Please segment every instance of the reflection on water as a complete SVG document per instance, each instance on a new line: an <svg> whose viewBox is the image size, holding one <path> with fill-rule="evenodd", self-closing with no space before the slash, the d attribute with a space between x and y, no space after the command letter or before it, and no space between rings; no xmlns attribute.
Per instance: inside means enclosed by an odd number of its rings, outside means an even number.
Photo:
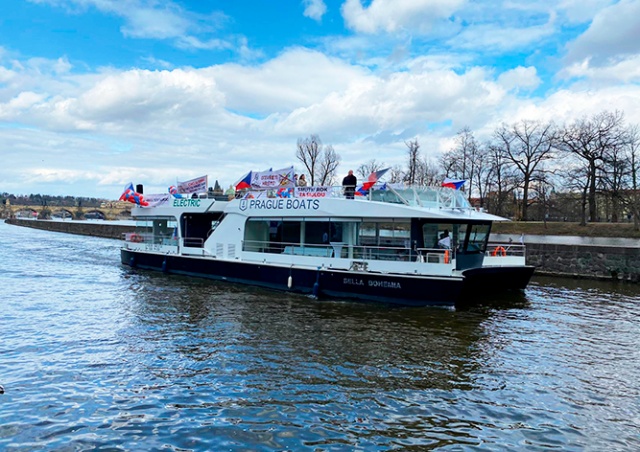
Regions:
<svg viewBox="0 0 640 452"><path fill-rule="evenodd" d="M228 450L365 450L453 448L491 450L633 450L640 447L637 375L640 375L638 286L536 277L525 295L484 301L481 307L459 311L435 308L404 308L336 301L324 301L233 285L134 270L120 266L117 241L71 236L0 224L0 247L8 253L0 263L0 283L4 300L1 381L7 392L0 396L0 449L11 450Z"/></svg>

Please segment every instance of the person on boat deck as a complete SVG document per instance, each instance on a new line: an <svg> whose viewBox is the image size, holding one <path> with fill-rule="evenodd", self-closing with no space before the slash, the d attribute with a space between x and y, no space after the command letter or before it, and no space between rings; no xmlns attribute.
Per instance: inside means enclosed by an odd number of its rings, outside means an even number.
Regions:
<svg viewBox="0 0 640 452"><path fill-rule="evenodd" d="M301 174L298 179L297 183L297 187L298 186L302 187L307 186L307 182L304 174Z"/></svg>
<svg viewBox="0 0 640 452"><path fill-rule="evenodd" d="M226 189L225 194L228 198L228 200L231 200L235 198L236 192L236 191L232 183L227 190Z"/></svg>
<svg viewBox="0 0 640 452"><path fill-rule="evenodd" d="M344 191L346 198L350 199L354 199L354 195L357 183L357 177L353 174L353 170L349 170L348 175L344 177L342 183Z"/></svg>
<svg viewBox="0 0 640 452"><path fill-rule="evenodd" d="M441 234L440 239L438 242L438 246L439 248L450 249L451 247L451 239L449 235L449 232L450 231L446 230Z"/></svg>

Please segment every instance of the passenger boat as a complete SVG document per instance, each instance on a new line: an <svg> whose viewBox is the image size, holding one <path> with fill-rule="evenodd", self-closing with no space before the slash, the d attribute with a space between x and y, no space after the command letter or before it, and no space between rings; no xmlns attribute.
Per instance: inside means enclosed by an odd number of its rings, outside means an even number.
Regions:
<svg viewBox="0 0 640 452"><path fill-rule="evenodd" d="M460 191L442 187L371 188L366 195L349 199L344 196L341 187L305 187L285 190L270 190L247 195L244 199L220 197L174 198L168 195L166 201L153 207L133 207L132 214L137 224L135 233L127 234L121 252L122 263L133 267L253 285L274 289L340 299L350 299L415 306L437 305L456 306L473 303L482 295L492 295L505 290L524 290L535 269L525 263L524 244L490 244L489 239L493 222L506 220L471 207ZM449 239L446 248L437 242L448 233Z"/></svg>

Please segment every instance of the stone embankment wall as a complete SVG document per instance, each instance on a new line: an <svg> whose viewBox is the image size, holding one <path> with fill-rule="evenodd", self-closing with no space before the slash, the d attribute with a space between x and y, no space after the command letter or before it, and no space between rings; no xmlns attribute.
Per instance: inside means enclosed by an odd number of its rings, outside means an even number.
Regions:
<svg viewBox="0 0 640 452"><path fill-rule="evenodd" d="M536 274L597 279L620 280L632 282L640 282L640 248L615 247L611 246L540 244L526 244L527 263L536 266Z"/></svg>
<svg viewBox="0 0 640 452"><path fill-rule="evenodd" d="M25 219L8 219L4 221L8 224L58 232L117 239L121 239L124 233L131 232L136 228L132 225L121 225L105 223L91 223L72 221L29 220Z"/></svg>
<svg viewBox="0 0 640 452"><path fill-rule="evenodd" d="M536 274L545 275L596 279L621 280L633 282L640 282L640 248L632 248L605 246L581 245L539 244L529 243L526 248L527 256L527 263L536 266ZM52 231L117 239L121 239L123 234L134 230L134 226L68 221L27 220L21 219L8 219L6 223L22 226Z"/></svg>

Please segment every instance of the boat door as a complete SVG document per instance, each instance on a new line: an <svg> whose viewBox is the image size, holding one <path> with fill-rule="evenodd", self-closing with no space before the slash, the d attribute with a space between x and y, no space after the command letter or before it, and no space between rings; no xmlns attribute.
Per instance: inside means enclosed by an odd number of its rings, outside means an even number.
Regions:
<svg viewBox="0 0 640 452"><path fill-rule="evenodd" d="M459 270L482 267L490 231L491 223L484 223L480 224L461 224L453 226L456 232L457 244L455 253L456 265L456 269Z"/></svg>

